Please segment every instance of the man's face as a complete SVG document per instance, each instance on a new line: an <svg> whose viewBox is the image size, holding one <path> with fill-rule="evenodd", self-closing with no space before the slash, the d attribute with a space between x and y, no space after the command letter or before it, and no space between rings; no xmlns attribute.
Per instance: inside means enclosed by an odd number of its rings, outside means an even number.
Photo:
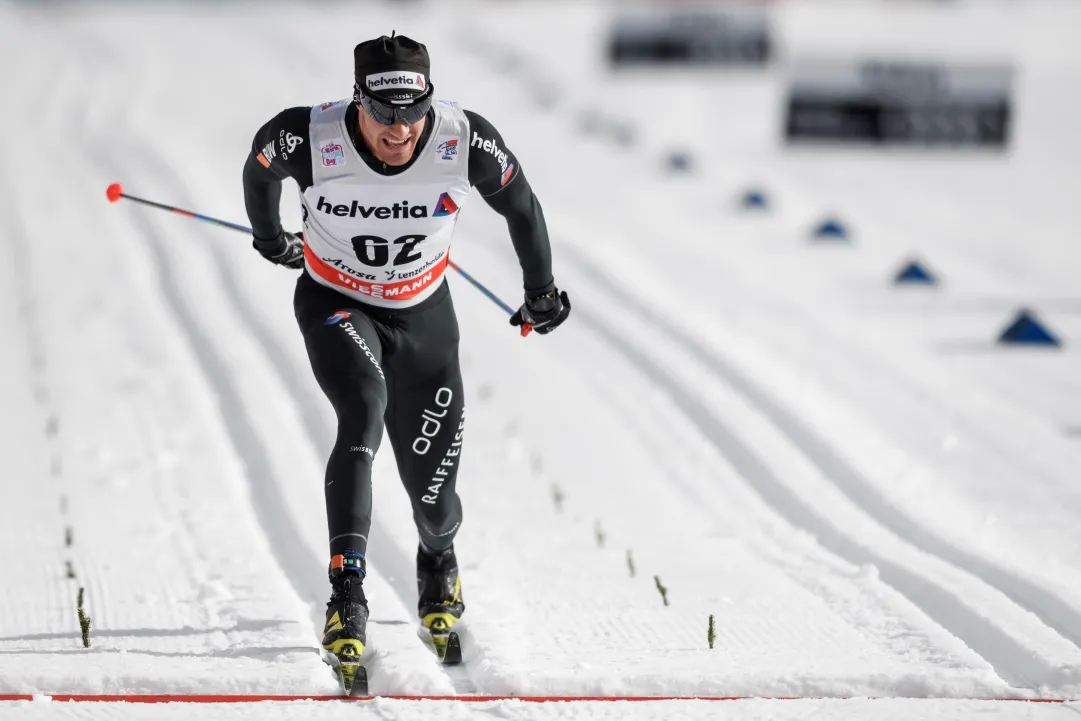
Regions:
<svg viewBox="0 0 1081 721"><path fill-rule="evenodd" d="M404 165L411 159L417 142L425 128L426 116L410 126L403 119L391 126L384 125L371 118L363 108L358 106L358 122L361 135L375 157L387 165L394 166Z"/></svg>

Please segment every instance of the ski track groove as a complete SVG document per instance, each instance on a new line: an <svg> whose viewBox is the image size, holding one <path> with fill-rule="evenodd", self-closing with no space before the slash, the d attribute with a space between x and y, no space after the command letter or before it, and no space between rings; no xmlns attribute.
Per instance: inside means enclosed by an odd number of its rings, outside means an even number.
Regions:
<svg viewBox="0 0 1081 721"><path fill-rule="evenodd" d="M839 457L834 450L733 366L705 348L681 329L667 323L657 314L613 283L599 268L571 247L564 245L560 250L569 254L575 264L588 273L610 294L675 341L716 376L724 381L756 407L811 461L815 464L840 492L877 522L925 553L932 555L972 575L1001 592L1021 608L1032 612L1045 624L1076 646L1081 647L1081 614L1055 594L1008 570L955 546L891 506L854 468ZM589 323L613 345L625 352L628 346L601 326L594 318ZM976 618L975 614L960 607L963 615L949 613L972 638L975 627L964 622L964 614ZM1017 673L1007 671L1013 664L992 663L1016 679L1031 677L1032 668ZM690 407L679 404L702 427L695 415L701 407L689 396L685 397L694 404ZM639 362L650 363L628 352L628 358L646 372ZM1003 634L998 633L1006 648L1016 644ZM789 513L801 505L796 497L792 496ZM976 645L963 635L955 633L976 651ZM772 490L781 490L786 496L791 494L783 487ZM952 593L940 588L943 594L952 597ZM730 441L739 445L737 438L730 437ZM772 499L781 500L776 494L771 494ZM676 390L666 383L669 392ZM927 612L926 604L919 604Z"/></svg>
<svg viewBox="0 0 1081 721"><path fill-rule="evenodd" d="M184 302L182 289L176 272L165 250L165 243L143 211L132 212L132 220L150 242L148 246L156 266L159 285L180 329L184 333L209 385L217 399L221 418L251 486L253 507L270 544L274 547L278 561L298 596L306 603L315 605L315 611L312 615L314 625L321 627L323 620L317 609L325 603L305 582L308 571L319 562L305 549L300 534L279 491L274 470L268 461L265 448L246 420L247 415L244 401L230 383L230 371L214 350L211 340L199 327L197 319ZM118 176L115 168L103 154L94 151L100 163Z"/></svg>
<svg viewBox="0 0 1081 721"><path fill-rule="evenodd" d="M952 592L871 550L862 547L801 500L715 416L661 368L637 352L633 344L608 328L601 318L584 309L576 308L582 321L661 387L764 499L789 522L812 533L825 548L854 564L875 564L885 582L903 593L930 617L984 658L1007 683L1020 688L1035 689L1041 684L1056 684L1063 673L1031 657L1030 652L963 604ZM855 504L874 519L929 555L937 555L997 587L977 572L963 565L974 559L979 570L994 568L991 563L974 558L936 537L908 518L898 520L894 512L851 467L838 458L825 442L821 441L741 374L612 282L601 269L564 244L559 250L621 304L665 334L751 402ZM1039 607L1056 609L1052 603L1065 604L1025 581L1025 586L1046 602ZM1003 569L996 569L995 580L1017 580ZM1005 594L1023 607L1014 594Z"/></svg>
<svg viewBox="0 0 1081 721"><path fill-rule="evenodd" d="M57 472L59 424L59 412L49 393L47 344L41 329L44 325L39 318L39 305L28 279L34 278L32 258L24 243L27 225L25 216L11 199L16 198L7 173L0 172L0 200L15 279L16 316L25 334L25 352L30 358L34 385L45 390L38 403L46 447L50 455L48 475L42 474L58 497L67 498L63 473ZM57 557L63 563L49 580L49 596L56 601L50 604L56 611L56 622L60 628L71 628L70 632L59 632L62 636L81 639L81 630L71 621L76 615L78 588L85 585L87 591L97 596L96 602L85 597L84 604L88 611L94 609L93 617L108 619L108 604L104 593L95 593L94 589L101 590L96 575L85 570L76 549L65 547ZM72 523L64 506L56 517L58 534ZM65 572L69 562L76 577L70 579Z"/></svg>
<svg viewBox="0 0 1081 721"><path fill-rule="evenodd" d="M880 524L919 549L971 574L1002 593L1020 607L1033 613L1046 625L1081 649L1081 613L1053 592L1040 587L1035 583L992 562L957 547L892 506L850 465L839 457L833 449L732 365L708 350L681 329L665 321L655 312L621 289L595 265L570 246L564 245L559 249L572 257L574 263L597 279L597 283L617 299L635 309L636 313L674 340L715 375L741 394L771 420L776 427L852 502ZM493 37L485 36L481 43L483 47L502 48ZM1073 430L1081 435L1081 428Z"/></svg>
<svg viewBox="0 0 1081 721"><path fill-rule="evenodd" d="M322 629L323 619L318 610L325 602L304 582L308 572L318 561L304 550L301 536L287 510L263 445L247 423L244 401L230 384L230 372L215 351L209 337L200 330L196 316L187 307L177 273L166 252L165 243L142 209L131 212L131 221L150 242L146 244L154 264L159 287L166 303L188 343L208 384L215 395L221 419L250 485L253 509L269 544L275 549L276 559L298 597L309 606L313 625ZM123 177L121 165L114 160L108 141L87 134L84 146L90 159L112 177ZM107 52L104 57L120 62ZM134 153L146 161L147 154Z"/></svg>
<svg viewBox="0 0 1081 721"><path fill-rule="evenodd" d="M596 277L599 285L621 302L632 305L638 315L666 333L692 356L738 392L773 421L775 426L813 461L845 496L883 526L929 555L933 555L973 575L1000 591L1019 606L1033 613L1064 638L1081 648L1081 613L1052 592L991 562L955 546L889 504L858 471L839 457L829 444L814 434L796 417L784 409L733 365L707 349L680 328L664 321L658 314L623 291L594 264L573 248L563 247L580 267Z"/></svg>
<svg viewBox="0 0 1081 721"><path fill-rule="evenodd" d="M1052 669L1037 663L1022 663L1028 652L990 623L974 614L950 593L928 580L875 552L860 546L807 506L775 476L772 470L691 394L678 385L659 366L637 354L632 343L605 327L603 320L588 311L579 311L581 320L625 357L658 387L664 389L673 401L702 432L707 439L773 509L791 524L812 534L824 548L855 565L874 564L883 580L903 593L936 622L962 640L975 652L985 659L1007 683L1015 687L1034 689L1052 673Z"/></svg>
<svg viewBox="0 0 1081 721"><path fill-rule="evenodd" d="M1029 652L994 625L964 605L955 594L924 577L857 544L804 503L778 479L762 461L704 407L655 364L636 353L632 345L606 327L600 318L580 308L579 318L662 389L764 499L790 523L811 532L826 549L855 564L870 563L878 567L882 578L990 664L1001 678L1014 687L1034 689L1042 683L1054 683L1064 673L1030 657ZM733 367L708 352L692 338L669 324L621 289L574 249L564 243L560 248L603 289L669 337L761 411L846 497L879 523L922 551L963 569L1000 591L1021 608L1031 610L1047 625L1076 645L1081 637L1081 617L1062 600L1026 580L955 547L890 507L851 466Z"/></svg>

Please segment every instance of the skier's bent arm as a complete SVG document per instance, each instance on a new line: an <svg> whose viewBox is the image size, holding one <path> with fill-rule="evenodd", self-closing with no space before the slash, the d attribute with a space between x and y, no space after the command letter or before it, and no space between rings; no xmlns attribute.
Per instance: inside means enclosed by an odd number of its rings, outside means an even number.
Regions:
<svg viewBox="0 0 1081 721"><path fill-rule="evenodd" d="M542 209L525 176L519 171L514 181L497 193L485 198L490 207L506 219L510 237L523 272L524 288L527 297L532 298L553 291L555 287L552 271L552 258L550 244Z"/></svg>
<svg viewBox="0 0 1081 721"><path fill-rule="evenodd" d="M555 289L552 273L550 245L542 209L522 171L519 161L507 147L501 135L488 120L473 111L463 110L470 124L469 179L490 207L506 219L510 236L523 271L524 288L528 298L551 292Z"/></svg>
<svg viewBox="0 0 1081 721"><path fill-rule="evenodd" d="M259 151L256 147L247 157L243 171L244 200L247 213L255 238L270 239L275 238L282 230L279 211L282 182L275 174L260 164L257 159Z"/></svg>
<svg viewBox="0 0 1081 721"><path fill-rule="evenodd" d="M485 118L465 109L465 114L470 123L469 152L469 181L485 199L489 206L506 219L510 236L522 269L526 302L510 317L510 324L518 326L530 326L541 334L547 334L564 322L572 309L566 292L560 292L554 283L550 242L541 205L525 177L517 158L506 146L498 131Z"/></svg>
<svg viewBox="0 0 1081 721"><path fill-rule="evenodd" d="M311 107L300 106L283 111L261 127L255 136L243 169L243 183L246 209L253 232L253 246L266 258L272 262L294 268L303 267L303 245L299 237L283 231L280 219L280 204L282 179L293 177L302 189L311 185L312 177L309 147L309 122Z"/></svg>
<svg viewBox="0 0 1081 721"><path fill-rule="evenodd" d="M312 176L309 143L309 124L311 107L300 106L283 110L259 129L255 135L243 171L245 205L255 237L265 239L274 238L281 232L280 213L281 183L286 178L293 178L303 190L312 184Z"/></svg>

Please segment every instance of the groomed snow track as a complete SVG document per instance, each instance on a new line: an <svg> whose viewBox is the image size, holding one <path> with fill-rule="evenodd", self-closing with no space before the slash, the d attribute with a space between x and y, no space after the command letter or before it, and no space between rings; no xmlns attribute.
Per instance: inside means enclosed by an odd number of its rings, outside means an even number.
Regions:
<svg viewBox="0 0 1081 721"><path fill-rule="evenodd" d="M993 201L1007 226L1025 219L1047 243L1069 231L1076 177L1046 178L1046 197L1036 197L1034 168L1068 167L1081 145L1039 126L1063 99L1040 78L1081 79L1081 58L1055 29L1081 12L1052 2L1020 14L965 5L943 23L970 23L1031 67L1028 121L1046 131L1020 137L1016 157L948 166L961 182L943 204L940 189L921 191L919 159L828 156L821 185L806 159L747 141L770 114L774 79L677 79L672 93L710 87L685 108L690 118L741 106L749 117L726 116L733 139L700 150L698 176L662 177L654 168L675 141L670 123L636 114L637 144L620 146L582 131L582 117L612 112L655 85L656 76L610 77L588 50L609 9L584 2L553 12L534 5L340 9L338 23L393 28L429 42L440 93L490 117L516 152L546 208L559 283L575 300L572 320L553 336L521 340L484 298L453 278L471 420L460 488L467 514L458 543L468 608L463 667L441 668L415 627L412 520L387 447L377 459L369 580L371 699L355 699L380 718L418 718L440 713L501 717L872 718L1076 718L1081 690L1080 447L1067 432L1081 423L1075 354L947 353L998 323L975 300L1053 298L1054 322L1070 343L1081 341L1080 299L1065 270L1080 254L1034 259L1003 233L975 244L961 221ZM19 341L0 350L0 394L10 473L0 483L0 545L9 561L0 597L0 715L26 719L183 717L186 703L208 703L230 718L309 712L342 717L333 681L316 644L326 593L321 475L336 421L311 377L291 315L292 274L260 262L240 236L149 210L105 204L103 188L118 180L134 193L243 223L238 174L253 130L281 108L341 96L340 65L357 38L327 38L323 13L297 5L253 12L5 7L0 39L7 98L24 113L1 139L0 330ZM475 197L460 219L454 259L508 300L517 298L519 271L502 222ZM942 223L928 247L952 281L937 297L894 294L881 283L920 221ZM829 211L858 217L858 245L826 250L802 242L808 222ZM753 179L765 181L781 208L752 220L718 201ZM870 187L894 181L912 213L906 226ZM84 594L92 621L90 649L80 648L74 600ZM777 9L783 34L807 32L805 9ZM900 32L925 11L884 7ZM828 37L842 4L822 3L821 38ZM1013 42L1006 30L1019 24L1043 35L1040 43ZM589 161L587 171L567 173L553 153ZM288 189L282 204L287 228L299 220ZM565 32L566 58L556 64L548 50ZM706 618L717 618L716 648L706 647ZM998 177L1026 179L1016 199ZM513 23L531 32L510 44ZM586 85L559 83L572 70ZM269 49L293 46L293 60Z"/></svg>

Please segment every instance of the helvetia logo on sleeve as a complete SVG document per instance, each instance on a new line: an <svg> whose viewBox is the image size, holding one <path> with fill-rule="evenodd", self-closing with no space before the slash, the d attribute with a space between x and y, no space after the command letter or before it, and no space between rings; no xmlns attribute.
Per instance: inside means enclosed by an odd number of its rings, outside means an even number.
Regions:
<svg viewBox="0 0 1081 721"><path fill-rule="evenodd" d="M475 130L470 145L492 154L500 165L501 172L504 178L503 185L509 177L508 172L514 168L512 163L508 169L509 159L508 154L499 148L498 144L494 140L482 138Z"/></svg>
<svg viewBox="0 0 1081 721"><path fill-rule="evenodd" d="M458 207L454 200L450 197L448 193L444 192L440 196L437 202L433 213L433 217L447 216L457 212Z"/></svg>

